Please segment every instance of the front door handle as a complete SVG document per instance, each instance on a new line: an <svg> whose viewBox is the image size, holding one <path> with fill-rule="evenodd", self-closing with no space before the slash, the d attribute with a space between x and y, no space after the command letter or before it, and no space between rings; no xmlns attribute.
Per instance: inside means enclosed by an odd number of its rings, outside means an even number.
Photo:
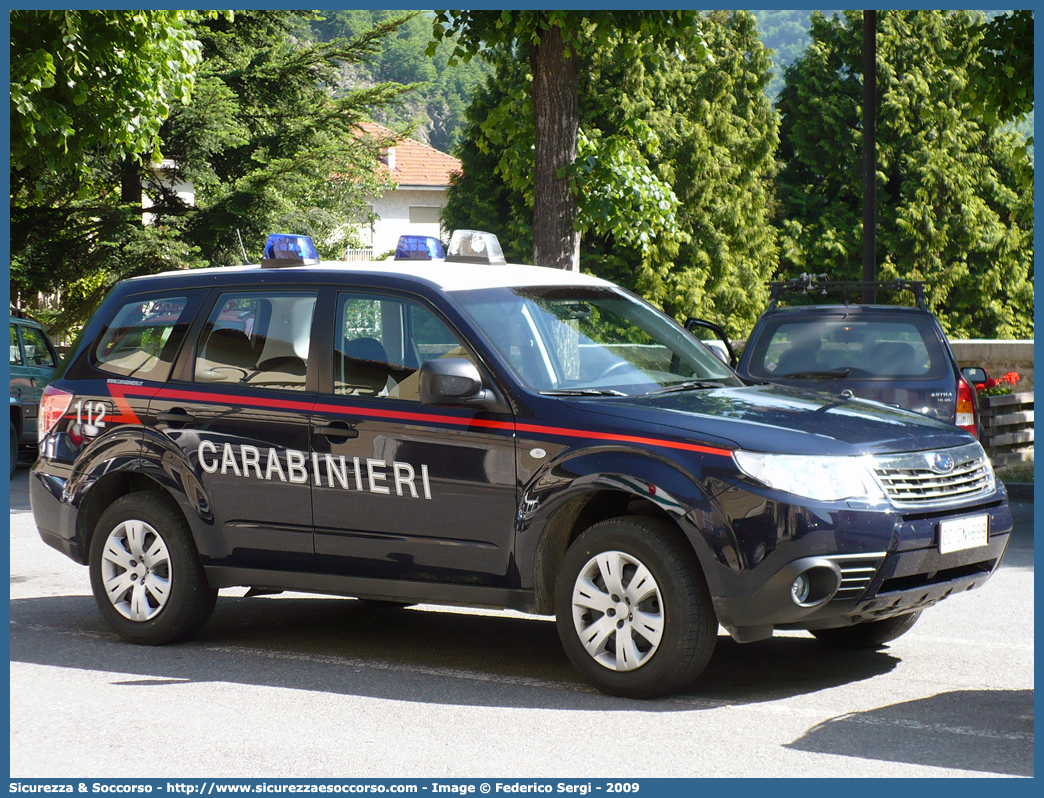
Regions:
<svg viewBox="0 0 1044 798"><path fill-rule="evenodd" d="M341 422L335 422L330 425L315 427L314 431L317 435L321 435L329 438L333 443L342 442L350 438L357 438L359 434L357 429Z"/></svg>

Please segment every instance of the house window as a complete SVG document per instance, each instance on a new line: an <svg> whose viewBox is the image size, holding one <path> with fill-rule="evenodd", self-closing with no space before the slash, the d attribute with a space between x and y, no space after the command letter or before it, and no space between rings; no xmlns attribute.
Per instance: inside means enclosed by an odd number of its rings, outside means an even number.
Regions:
<svg viewBox="0 0 1044 798"><path fill-rule="evenodd" d="M409 206L409 220L411 224L433 224L438 225L440 221L441 208L428 206Z"/></svg>

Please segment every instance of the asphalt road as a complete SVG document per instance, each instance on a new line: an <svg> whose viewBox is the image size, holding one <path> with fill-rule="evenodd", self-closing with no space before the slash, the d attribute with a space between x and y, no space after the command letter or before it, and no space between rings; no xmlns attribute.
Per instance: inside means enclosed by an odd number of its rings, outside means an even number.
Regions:
<svg viewBox="0 0 1044 798"><path fill-rule="evenodd" d="M588 688L570 669L550 619L500 612L449 611L431 607L386 610L352 600L291 594L244 599L242 589L222 591L214 616L195 642L151 649L122 643L104 624L90 595L87 571L39 541L29 510L26 469L20 469L11 484L11 777L476 777L937 776L1033 776L1034 581L1032 504L1016 504L1017 530L1002 567L984 588L951 598L926 613L914 629L882 651L837 654L804 633L786 633L758 643L739 646L722 632L713 660L696 687L684 694L647 703L607 697Z"/></svg>

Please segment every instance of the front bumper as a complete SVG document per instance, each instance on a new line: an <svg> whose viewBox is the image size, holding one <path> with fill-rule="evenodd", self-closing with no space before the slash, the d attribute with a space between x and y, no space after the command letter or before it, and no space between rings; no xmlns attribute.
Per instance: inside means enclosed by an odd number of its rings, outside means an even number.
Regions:
<svg viewBox="0 0 1044 798"><path fill-rule="evenodd" d="M753 568L747 575L758 586L750 592L735 592L713 598L720 623L741 643L769 637L774 629L812 629L833 628L906 614L929 607L950 596L983 585L1000 564L1012 530L1012 516L1003 494L991 503L937 513L891 516L891 536L882 538L882 549L843 553L810 554L796 541L793 547L782 546L775 552L773 573L766 577L764 568ZM989 537L985 546L940 555L937 540L939 521L982 514L989 515ZM804 605L799 605L791 595L791 586L799 573L814 574L811 595ZM867 520L879 528L882 518L868 514ZM844 537L835 531L835 541L840 543ZM789 548L794 559L785 556Z"/></svg>

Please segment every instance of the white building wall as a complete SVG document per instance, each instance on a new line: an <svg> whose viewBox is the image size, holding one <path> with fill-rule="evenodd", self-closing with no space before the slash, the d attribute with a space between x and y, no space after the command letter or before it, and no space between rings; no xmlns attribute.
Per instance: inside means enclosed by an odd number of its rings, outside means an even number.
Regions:
<svg viewBox="0 0 1044 798"><path fill-rule="evenodd" d="M387 192L379 198L370 200L378 220L374 223L368 239L364 231L363 238L371 243L374 257L380 257L394 249L400 235L409 234L442 237L441 224L431 221L411 221L410 208L415 208L414 217L427 217L436 218L447 203L446 189L441 187L426 188L410 187Z"/></svg>
<svg viewBox="0 0 1044 798"><path fill-rule="evenodd" d="M190 181L176 180L171 184L166 176L166 171L175 168L175 162L169 159L164 159L161 163L152 165L153 172L159 179L161 183L165 183L168 187L173 189L179 199L189 206L194 206L195 202L194 184ZM143 191L142 198L142 207L146 209L153 206L153 199ZM154 223L155 215L146 213L143 216L143 224L148 226Z"/></svg>

